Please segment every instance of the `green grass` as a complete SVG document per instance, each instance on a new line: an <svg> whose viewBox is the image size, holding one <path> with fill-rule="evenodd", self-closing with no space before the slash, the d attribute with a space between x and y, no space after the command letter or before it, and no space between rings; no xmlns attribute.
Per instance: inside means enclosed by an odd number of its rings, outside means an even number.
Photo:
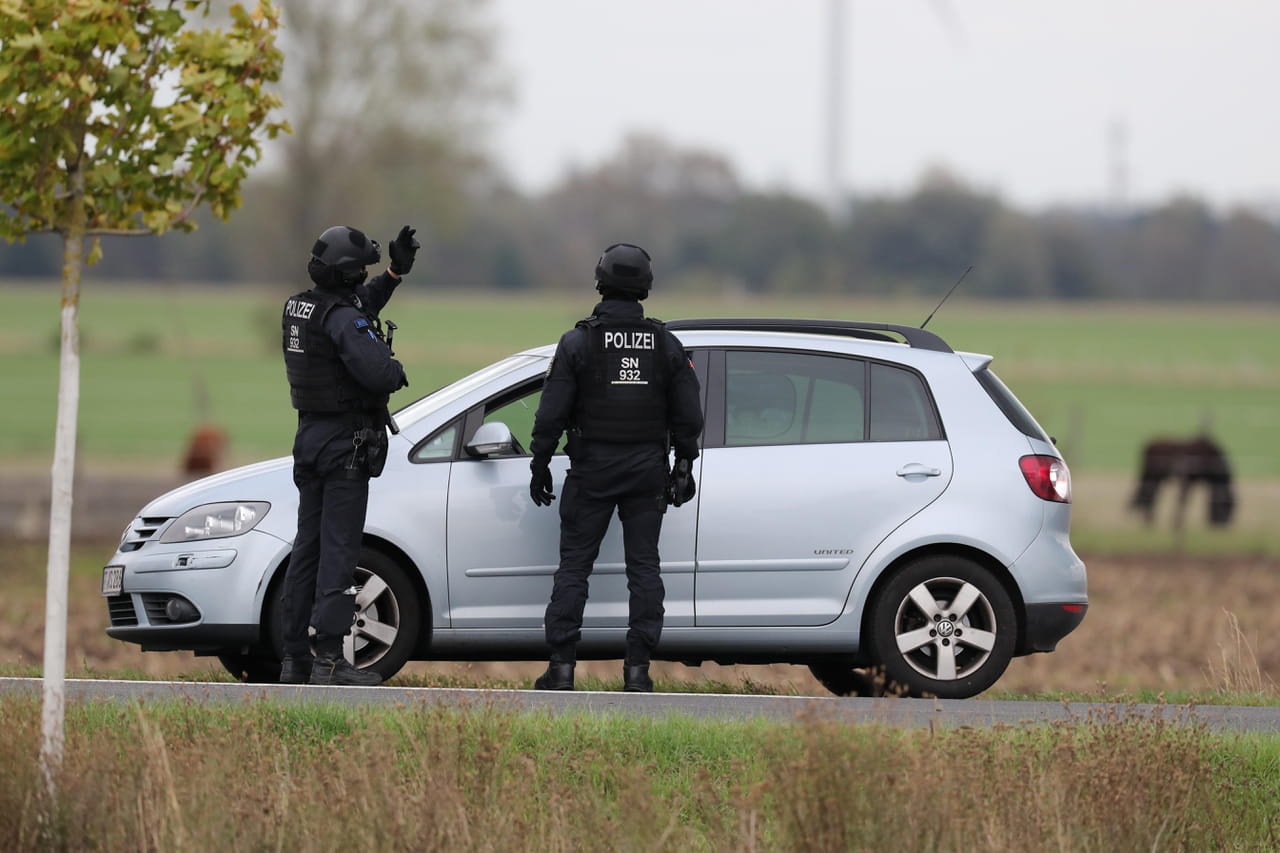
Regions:
<svg viewBox="0 0 1280 853"><path fill-rule="evenodd" d="M376 709L255 702L213 707L177 702L70 704L58 802L52 810L41 809L39 767L40 708L36 697L19 697L0 705L0 757L7 769L0 783L0 844L6 849L339 849L562 850L943 850L1142 849L1146 850L1273 849L1278 837L1277 736L1211 735L1203 726L1170 722L1118 710L1052 726L911 730L809 717L778 723L514 712L491 706Z"/></svg>
<svg viewBox="0 0 1280 853"><path fill-rule="evenodd" d="M1280 457L1272 442L1280 426L1280 309L1203 306L976 304L956 298L929 325L956 348L996 355L995 368L1061 445L1077 473L1134 471L1142 443L1156 434L1191 435L1207 420L1244 478L1280 479ZM200 415L198 387L207 387L212 417L227 427L238 462L285 454L290 445L293 422L279 352L278 306L290 288L111 287L89 282L81 298L82 353L79 451L88 462L122 461L138 465L174 464ZM384 313L400 325L395 344L413 384L394 399L397 406L506 354L551 341L591 307L593 294L508 297L415 289L410 281ZM0 285L0 382L6 390L7 428L0 435L0 461L21 462L50 457L58 386L57 351L60 291L53 282L37 286ZM859 318L918 324L932 307L921 303L839 299L750 300L687 299L658 291L650 308L657 316L799 316Z"/></svg>

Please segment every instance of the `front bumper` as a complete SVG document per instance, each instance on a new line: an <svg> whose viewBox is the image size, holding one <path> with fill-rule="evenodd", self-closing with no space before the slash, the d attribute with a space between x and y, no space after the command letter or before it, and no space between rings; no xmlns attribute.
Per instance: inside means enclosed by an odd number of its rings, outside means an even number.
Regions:
<svg viewBox="0 0 1280 853"><path fill-rule="evenodd" d="M110 627L106 629L107 635L115 639L139 644L143 651L171 651L190 650L200 652L211 652L257 644L259 637L259 624L213 625L204 624L161 626L155 625Z"/></svg>
<svg viewBox="0 0 1280 853"><path fill-rule="evenodd" d="M267 584L276 568L287 558L291 543L255 530L241 536L190 543L128 543L112 557L109 565L124 567L120 592L105 598L110 625L105 632L112 638L141 645L144 651L190 650L207 652L250 645L259 642L261 617Z"/></svg>

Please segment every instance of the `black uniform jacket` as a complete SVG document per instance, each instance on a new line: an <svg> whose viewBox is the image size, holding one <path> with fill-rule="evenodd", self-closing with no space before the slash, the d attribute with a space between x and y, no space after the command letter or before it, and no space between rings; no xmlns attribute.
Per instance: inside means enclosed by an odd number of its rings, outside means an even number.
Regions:
<svg viewBox="0 0 1280 853"><path fill-rule="evenodd" d="M358 384L375 395L388 394L408 384L402 365L392 357L387 344L370 332L367 323L360 323L367 315L376 317L389 300L400 281L384 271L354 291L361 308L343 304L334 307L325 318L323 328L332 341L344 367ZM296 461L324 470L330 469L341 458L351 454L352 427L367 425L357 422L363 413L343 412L299 412L298 427L293 452Z"/></svg>
<svg viewBox="0 0 1280 853"><path fill-rule="evenodd" d="M578 391L579 380L588 368L591 355L590 332L586 329L576 327L562 335L547 375L533 429L530 448L535 466L549 464L562 435L574 427L571 422ZM678 458L696 459L699 454L697 441L703 427L699 383L688 356L677 338L663 329L667 344L663 349L669 362L669 378L667 384L667 416L672 444ZM608 300L596 304L593 315L607 322L611 319L635 321L645 317L640 302Z"/></svg>
<svg viewBox="0 0 1280 853"><path fill-rule="evenodd" d="M400 281L385 271L355 289L355 296L364 312L351 305L336 305L325 318L324 329L334 343L343 365L359 385L375 394L389 394L408 384L402 365L392 357L386 343L378 338L367 328L357 325L364 314L377 317L398 285Z"/></svg>

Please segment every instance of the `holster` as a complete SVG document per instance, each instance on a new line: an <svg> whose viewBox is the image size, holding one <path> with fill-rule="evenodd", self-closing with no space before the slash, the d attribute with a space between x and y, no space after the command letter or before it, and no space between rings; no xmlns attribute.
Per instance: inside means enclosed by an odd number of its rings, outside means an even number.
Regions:
<svg viewBox="0 0 1280 853"><path fill-rule="evenodd" d="M389 441L385 428L381 426L356 429L353 434L353 452L347 467L347 476L355 480L364 477L377 478L384 469L388 453Z"/></svg>
<svg viewBox="0 0 1280 853"><path fill-rule="evenodd" d="M381 427L364 429L366 434L365 449L366 456L365 461L367 468L370 477L377 477L383 472L387 458L389 446L389 439L385 428Z"/></svg>

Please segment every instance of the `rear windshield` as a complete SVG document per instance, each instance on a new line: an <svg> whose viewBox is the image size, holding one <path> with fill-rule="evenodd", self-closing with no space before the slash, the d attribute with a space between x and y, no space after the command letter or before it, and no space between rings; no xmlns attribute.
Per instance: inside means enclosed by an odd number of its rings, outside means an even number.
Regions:
<svg viewBox="0 0 1280 853"><path fill-rule="evenodd" d="M1050 438L1016 397L1000 379L987 367L977 370L974 374L980 384L1014 427L1027 436L1051 443Z"/></svg>

